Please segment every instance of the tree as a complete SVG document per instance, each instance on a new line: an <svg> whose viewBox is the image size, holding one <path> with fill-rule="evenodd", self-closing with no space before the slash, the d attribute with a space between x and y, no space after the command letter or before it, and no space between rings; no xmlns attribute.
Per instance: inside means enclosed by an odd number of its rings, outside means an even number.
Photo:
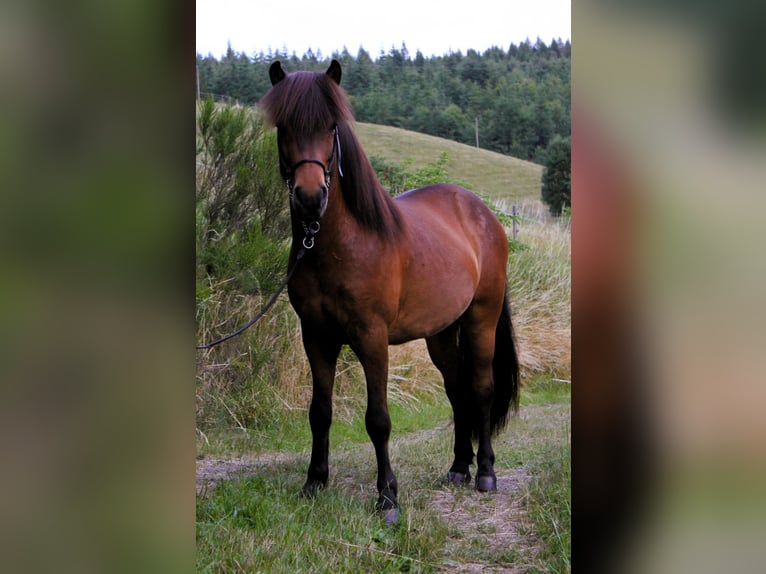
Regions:
<svg viewBox="0 0 766 574"><path fill-rule="evenodd" d="M384 124L450 138L471 145L475 145L475 119L479 117L480 143L482 148L542 163L549 143L557 135L563 138L570 136L570 43L554 40L548 48L539 38L534 45L528 40L518 45L511 44L507 51L499 47L490 48L483 53L470 49L464 54L459 51L427 58L419 51L412 57L405 44L373 57L360 46L356 57L345 48L332 54L343 64L343 86L349 94L357 121ZM249 58L229 47L221 60L198 55L200 86L203 97L208 94L249 105L259 100L270 86L268 67L278 58L289 71L305 70L324 71L329 63L319 51L310 50L301 57L284 47L274 52L256 54Z"/></svg>
<svg viewBox="0 0 766 574"><path fill-rule="evenodd" d="M545 166L542 178L542 200L549 208L551 214L555 216L560 215L564 207L571 207L571 142L570 138L563 139L557 135L551 142L546 151Z"/></svg>

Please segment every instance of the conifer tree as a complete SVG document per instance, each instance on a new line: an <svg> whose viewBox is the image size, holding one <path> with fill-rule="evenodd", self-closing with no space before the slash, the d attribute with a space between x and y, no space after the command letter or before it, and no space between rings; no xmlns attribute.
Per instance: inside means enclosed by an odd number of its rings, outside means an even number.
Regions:
<svg viewBox="0 0 766 574"><path fill-rule="evenodd" d="M565 138L555 137L546 150L545 167L542 178L542 200L549 208L550 213L555 216L561 215L564 207L571 207L571 138Z"/></svg>

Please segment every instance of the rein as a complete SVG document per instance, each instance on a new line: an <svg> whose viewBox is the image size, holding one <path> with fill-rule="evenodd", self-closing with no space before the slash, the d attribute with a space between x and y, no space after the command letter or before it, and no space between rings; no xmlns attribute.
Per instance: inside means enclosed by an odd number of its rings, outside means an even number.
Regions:
<svg viewBox="0 0 766 574"><path fill-rule="evenodd" d="M302 246L298 252L296 259L276 292L257 314L246 324L234 332L210 343L203 345L196 346L196 350L205 349L209 349L231 338L238 336L264 316L274 303L286 287L306 252L314 247L314 237L318 232L320 227L319 222L315 221L308 224L303 224L305 236L302 242Z"/></svg>

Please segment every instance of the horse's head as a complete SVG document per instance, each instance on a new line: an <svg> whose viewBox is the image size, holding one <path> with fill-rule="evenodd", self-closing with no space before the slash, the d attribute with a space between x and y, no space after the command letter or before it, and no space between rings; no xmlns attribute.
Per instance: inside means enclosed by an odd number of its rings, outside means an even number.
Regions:
<svg viewBox="0 0 766 574"><path fill-rule="evenodd" d="M280 95L265 99L265 110L277 127L280 164L280 169L290 191L292 208L303 221L320 220L327 207L329 193L335 168L339 168L340 152L338 133L338 123L346 119L345 113L338 113L338 105L332 105L334 92L343 93L334 88L340 85L341 71L340 64L334 59L325 73L298 72L287 75L278 61L271 65L269 73L273 88L270 93Z"/></svg>
<svg viewBox="0 0 766 574"><path fill-rule="evenodd" d="M301 140L288 128L279 128L278 139L281 172L287 183L290 194L291 206L303 220L317 220L322 217L327 207L328 197L335 165L337 161L337 127L333 124L323 133L318 134L309 140Z"/></svg>

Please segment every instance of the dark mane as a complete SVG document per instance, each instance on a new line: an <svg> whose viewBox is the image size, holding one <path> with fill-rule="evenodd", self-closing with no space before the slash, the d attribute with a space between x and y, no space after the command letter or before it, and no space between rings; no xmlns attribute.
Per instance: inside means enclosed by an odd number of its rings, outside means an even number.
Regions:
<svg viewBox="0 0 766 574"><path fill-rule="evenodd" d="M325 73L301 71L289 74L269 90L260 101L259 105L272 125L281 128L289 128L293 137L310 139L325 131L335 123L338 127L341 155L341 167L343 174L341 185L344 199L353 216L366 228L391 237L397 236L402 225L398 210L392 199L379 183L375 172L353 131L353 116L348 98L344 90Z"/></svg>
<svg viewBox="0 0 766 574"><path fill-rule="evenodd" d="M342 127L339 123L339 131L340 145L342 152L342 166L344 177L340 180L345 201L359 222L367 228L392 237L397 236L401 230L402 223L398 208L391 197L381 185L373 168L356 137L349 123Z"/></svg>

